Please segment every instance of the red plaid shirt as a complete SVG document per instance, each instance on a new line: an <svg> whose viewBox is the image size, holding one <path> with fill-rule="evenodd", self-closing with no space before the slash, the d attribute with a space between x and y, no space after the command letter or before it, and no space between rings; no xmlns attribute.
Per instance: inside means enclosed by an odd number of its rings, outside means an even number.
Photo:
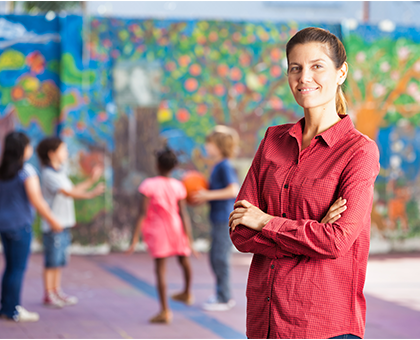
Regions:
<svg viewBox="0 0 420 340"><path fill-rule="evenodd" d="M304 118L295 124L287 124L269 128L258 150L238 196L237 200L245 199L270 215L276 216L259 232L240 225L230 235L238 251L254 253L247 285L247 337L255 338L327 338L350 333L363 338L365 327L366 304L363 293L369 248L370 220L375 180L379 172L379 152L376 143L356 130L349 116L342 116L342 120L313 139L310 145L301 152L301 146ZM340 196L347 199L347 209L336 223L320 224L330 207Z"/></svg>

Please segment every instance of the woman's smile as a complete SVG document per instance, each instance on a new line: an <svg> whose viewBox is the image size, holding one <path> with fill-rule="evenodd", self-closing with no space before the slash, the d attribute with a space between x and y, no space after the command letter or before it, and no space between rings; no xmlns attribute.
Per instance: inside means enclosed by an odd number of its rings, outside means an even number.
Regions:
<svg viewBox="0 0 420 340"><path fill-rule="evenodd" d="M303 94L310 93L312 93L318 90L319 87L301 87L303 88L300 88L297 90Z"/></svg>

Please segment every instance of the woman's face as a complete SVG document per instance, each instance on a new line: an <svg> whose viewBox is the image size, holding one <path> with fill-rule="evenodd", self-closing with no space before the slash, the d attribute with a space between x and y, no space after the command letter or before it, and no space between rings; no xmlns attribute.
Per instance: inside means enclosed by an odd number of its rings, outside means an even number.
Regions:
<svg viewBox="0 0 420 340"><path fill-rule="evenodd" d="M347 72L347 63L344 63L342 67L337 70L334 63L326 53L326 45L314 42L303 44L298 44L290 51L288 59L288 81L296 102L305 109L309 109L326 106L333 102L335 108L335 98L338 84L342 84L346 78Z"/></svg>

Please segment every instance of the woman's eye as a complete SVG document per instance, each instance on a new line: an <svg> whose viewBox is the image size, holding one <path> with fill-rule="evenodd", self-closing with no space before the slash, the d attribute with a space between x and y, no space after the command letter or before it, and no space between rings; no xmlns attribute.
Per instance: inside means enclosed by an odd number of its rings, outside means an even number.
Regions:
<svg viewBox="0 0 420 340"><path fill-rule="evenodd" d="M291 67L290 70L290 72L294 72L298 70L298 67Z"/></svg>
<svg viewBox="0 0 420 340"><path fill-rule="evenodd" d="M317 69L319 69L323 67L320 65L314 65L314 68Z"/></svg>

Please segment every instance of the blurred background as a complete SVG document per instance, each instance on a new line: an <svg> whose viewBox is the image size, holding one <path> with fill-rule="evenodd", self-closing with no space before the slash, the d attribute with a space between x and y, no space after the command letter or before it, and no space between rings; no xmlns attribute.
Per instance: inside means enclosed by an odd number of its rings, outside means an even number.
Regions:
<svg viewBox="0 0 420 340"><path fill-rule="evenodd" d="M227 2L69 1L0 1L0 141L10 129L21 129L29 134L34 145L46 135L59 134L69 146L71 178L76 183L84 179L96 163L105 166L106 195L88 202L76 201L77 227L73 231L73 252L105 253L126 248L131 239L139 204L137 189L142 180L155 174L153 152L166 140L180 155L181 165L173 175L180 179L187 170L197 170L207 175L211 169L206 157L203 145L206 134L218 123L234 127L241 135L240 155L233 162L242 181L267 126L297 121L304 114L289 90L286 74L285 44L294 33L307 26L318 26L329 30L341 38L347 50L350 72L344 88L350 114L357 128L377 142L381 155L381 171L376 183L372 223L372 253L420 250L420 22L420 3L416 1L273 1ZM206 250L208 235L207 206L190 207L197 248ZM39 167L34 156L30 162Z"/></svg>

